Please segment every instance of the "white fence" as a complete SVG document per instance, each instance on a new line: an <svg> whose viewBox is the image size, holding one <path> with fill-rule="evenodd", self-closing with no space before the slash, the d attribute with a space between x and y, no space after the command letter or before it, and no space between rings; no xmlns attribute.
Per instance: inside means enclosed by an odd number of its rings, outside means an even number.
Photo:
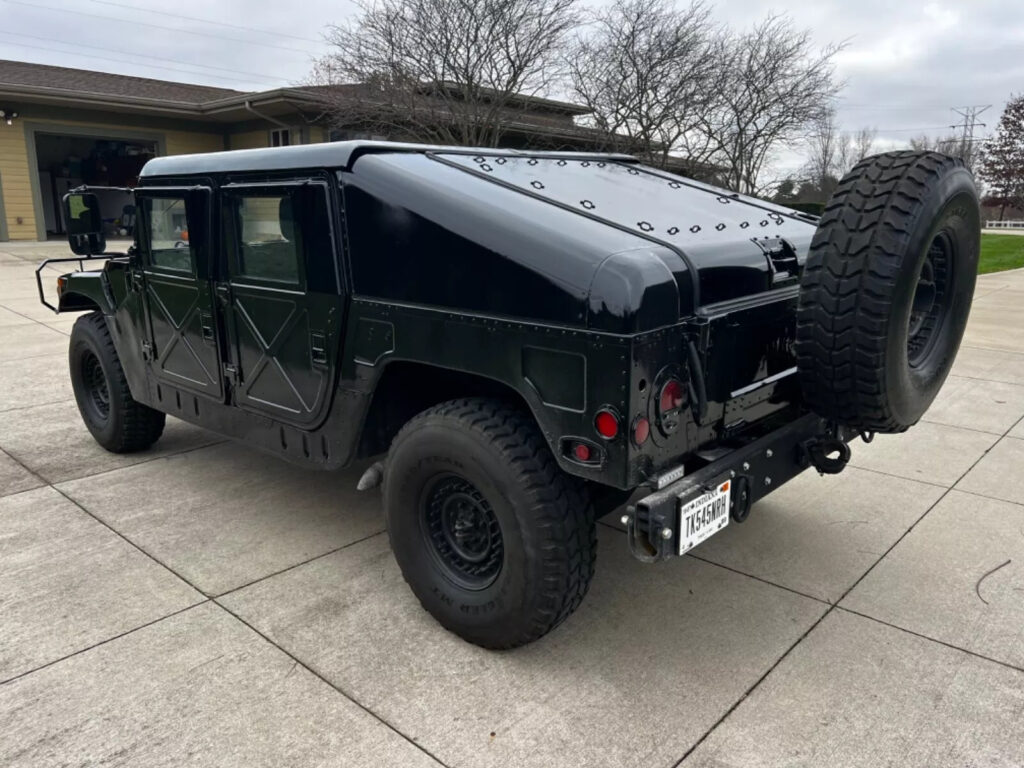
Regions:
<svg viewBox="0 0 1024 768"><path fill-rule="evenodd" d="M987 221L985 225L985 229L1024 229L1024 220L1018 220L1016 221L1008 220L1002 221Z"/></svg>

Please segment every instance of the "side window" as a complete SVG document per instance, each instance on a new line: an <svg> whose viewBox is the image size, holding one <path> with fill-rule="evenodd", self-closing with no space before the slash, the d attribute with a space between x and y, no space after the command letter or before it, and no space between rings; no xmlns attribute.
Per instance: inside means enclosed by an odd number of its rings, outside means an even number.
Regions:
<svg viewBox="0 0 1024 768"><path fill-rule="evenodd" d="M273 196L243 196L236 199L239 244L238 255L238 275L250 278L283 283L296 284L300 282L299 262L302 252L301 232L296 219L292 194Z"/></svg>
<svg viewBox="0 0 1024 768"><path fill-rule="evenodd" d="M190 248L185 198L181 197L154 197L142 199L145 222L144 230L146 239L145 246L148 251L152 265L171 270L194 273Z"/></svg>

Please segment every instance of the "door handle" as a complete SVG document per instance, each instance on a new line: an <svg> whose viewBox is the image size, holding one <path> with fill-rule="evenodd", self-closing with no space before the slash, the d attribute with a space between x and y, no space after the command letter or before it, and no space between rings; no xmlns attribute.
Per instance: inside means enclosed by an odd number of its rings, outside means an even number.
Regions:
<svg viewBox="0 0 1024 768"><path fill-rule="evenodd" d="M213 318L211 314L206 312L200 311L200 321L202 338L204 342L211 345L215 344L215 332L213 322Z"/></svg>
<svg viewBox="0 0 1024 768"><path fill-rule="evenodd" d="M315 365L326 365L328 361L326 338L326 334L318 331L311 331L310 336L311 360Z"/></svg>

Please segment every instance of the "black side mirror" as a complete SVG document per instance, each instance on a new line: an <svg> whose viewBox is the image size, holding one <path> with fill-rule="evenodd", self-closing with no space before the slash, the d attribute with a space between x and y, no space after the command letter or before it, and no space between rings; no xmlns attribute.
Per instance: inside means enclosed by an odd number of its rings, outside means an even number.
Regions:
<svg viewBox="0 0 1024 768"><path fill-rule="evenodd" d="M70 192L63 197L63 204L69 245L72 252L80 256L89 256L103 254L106 249L106 239L102 229L102 217L98 197L93 193Z"/></svg>

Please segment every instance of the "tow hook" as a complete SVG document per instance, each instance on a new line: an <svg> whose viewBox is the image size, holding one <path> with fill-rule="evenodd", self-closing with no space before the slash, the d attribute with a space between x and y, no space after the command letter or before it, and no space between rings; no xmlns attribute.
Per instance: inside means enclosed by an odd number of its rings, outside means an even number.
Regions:
<svg viewBox="0 0 1024 768"><path fill-rule="evenodd" d="M363 491L372 489L380 485L383 480L385 467L383 462L374 462L363 474L360 478L357 484L357 491Z"/></svg>
<svg viewBox="0 0 1024 768"><path fill-rule="evenodd" d="M653 563L666 558L669 555L665 552L668 543L672 536L672 531L668 529L662 529L659 536L655 540L659 543L655 545L645 533L641 532L638 526L636 506L630 505L627 509L627 514L622 516L621 522L626 528L627 539L630 550L634 557L642 562Z"/></svg>
<svg viewBox="0 0 1024 768"><path fill-rule="evenodd" d="M821 474L838 474L845 468L851 457L851 451L847 443L837 438L828 437L806 440L802 445L802 449L808 462Z"/></svg>

